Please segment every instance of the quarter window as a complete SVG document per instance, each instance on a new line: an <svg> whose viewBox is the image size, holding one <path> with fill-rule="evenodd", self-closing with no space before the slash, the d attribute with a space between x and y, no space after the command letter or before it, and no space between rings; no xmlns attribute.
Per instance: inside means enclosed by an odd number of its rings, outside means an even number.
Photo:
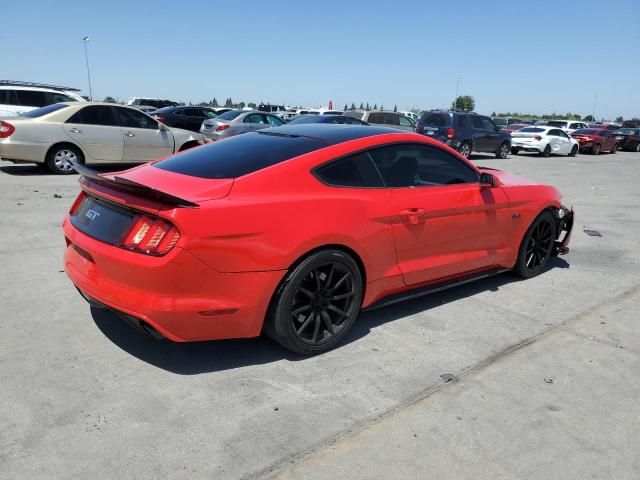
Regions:
<svg viewBox="0 0 640 480"><path fill-rule="evenodd" d="M385 124L384 114L379 112L373 112L375 113L370 113L368 119L368 123L379 124Z"/></svg>
<svg viewBox="0 0 640 480"><path fill-rule="evenodd" d="M477 172L460 160L438 148L433 146L414 144L400 144L370 150L370 154L384 179L385 183L388 187L410 187L447 185L478 182Z"/></svg>
<svg viewBox="0 0 640 480"><path fill-rule="evenodd" d="M47 102L45 92L40 91L22 90L16 91L18 98L18 105L24 106L37 107L41 107L47 105Z"/></svg>
<svg viewBox="0 0 640 480"><path fill-rule="evenodd" d="M267 122L263 114L252 114L248 116L244 119L243 123L266 124Z"/></svg>
<svg viewBox="0 0 640 480"><path fill-rule="evenodd" d="M413 126L413 124L408 118L399 115L398 117L399 123L400 126L411 127Z"/></svg>
<svg viewBox="0 0 640 480"><path fill-rule="evenodd" d="M316 170L316 174L321 180L330 185L335 186L361 188L384 187L383 182L370 157L366 152L364 152L353 156L341 159L321 167Z"/></svg>
<svg viewBox="0 0 640 480"><path fill-rule="evenodd" d="M278 118L274 116L270 115L266 115L267 120L270 125L275 127L277 126L281 126L285 123Z"/></svg>

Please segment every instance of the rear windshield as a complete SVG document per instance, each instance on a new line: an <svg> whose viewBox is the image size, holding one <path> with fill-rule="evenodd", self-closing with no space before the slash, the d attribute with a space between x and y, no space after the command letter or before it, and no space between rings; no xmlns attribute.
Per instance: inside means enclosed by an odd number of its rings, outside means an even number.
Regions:
<svg viewBox="0 0 640 480"><path fill-rule="evenodd" d="M302 116L290 121L289 123L292 124L298 124L317 123L321 123L327 120L325 118L324 120L321 116L313 115L305 115L307 116Z"/></svg>
<svg viewBox="0 0 640 480"><path fill-rule="evenodd" d="M518 132L529 133L540 133L545 131L545 129L541 128L529 127L528 127L518 130Z"/></svg>
<svg viewBox="0 0 640 480"><path fill-rule="evenodd" d="M232 120L239 116L243 112L240 110L231 110L219 115L218 115L217 119L228 120Z"/></svg>
<svg viewBox="0 0 640 480"><path fill-rule="evenodd" d="M596 135L598 134L600 130L596 129L579 129L575 131L574 134L579 134Z"/></svg>
<svg viewBox="0 0 640 480"><path fill-rule="evenodd" d="M549 121L545 124L548 126L561 127L565 127L567 124L567 122L561 121Z"/></svg>
<svg viewBox="0 0 640 480"><path fill-rule="evenodd" d="M27 112L21 114L22 117L33 118L41 117L45 115L62 109L68 107L68 105L60 103L50 105Z"/></svg>
<svg viewBox="0 0 640 480"><path fill-rule="evenodd" d="M236 136L205 146L188 150L158 162L153 166L167 171L201 178L214 179L226 179L239 177L327 146L328 144L318 139L307 137L285 135L269 132L254 132Z"/></svg>
<svg viewBox="0 0 640 480"><path fill-rule="evenodd" d="M451 118L449 114L424 114L420 121L424 126L439 127L445 127L450 125L450 118Z"/></svg>
<svg viewBox="0 0 640 480"><path fill-rule="evenodd" d="M364 112L349 111L345 111L344 114L344 115L361 120L362 120L364 116Z"/></svg>

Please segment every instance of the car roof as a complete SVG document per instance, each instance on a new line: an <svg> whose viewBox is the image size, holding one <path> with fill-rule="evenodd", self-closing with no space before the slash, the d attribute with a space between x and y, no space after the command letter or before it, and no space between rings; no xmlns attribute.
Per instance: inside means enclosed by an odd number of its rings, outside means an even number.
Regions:
<svg viewBox="0 0 640 480"><path fill-rule="evenodd" d="M357 125L329 124L323 123L312 123L308 124L297 124L271 128L261 131L262 133L275 134L286 136L299 136L318 139L332 145L371 136L387 134L407 134L407 132L392 128Z"/></svg>

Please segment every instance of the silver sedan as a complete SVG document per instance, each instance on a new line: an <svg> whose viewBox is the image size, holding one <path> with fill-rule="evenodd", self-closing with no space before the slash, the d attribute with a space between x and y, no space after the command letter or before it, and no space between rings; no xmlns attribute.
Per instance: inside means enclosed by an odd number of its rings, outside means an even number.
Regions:
<svg viewBox="0 0 640 480"><path fill-rule="evenodd" d="M213 140L219 140L240 134L272 127L282 126L285 122L277 116L267 113L259 111L232 110L215 117L204 121L199 132Z"/></svg>

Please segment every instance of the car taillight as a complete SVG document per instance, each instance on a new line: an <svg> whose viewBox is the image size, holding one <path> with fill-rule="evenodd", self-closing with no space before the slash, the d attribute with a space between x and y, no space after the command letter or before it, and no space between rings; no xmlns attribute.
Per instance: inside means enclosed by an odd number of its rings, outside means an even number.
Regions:
<svg viewBox="0 0 640 480"><path fill-rule="evenodd" d="M121 246L134 251L151 255L163 255L170 251L176 244L180 238L180 234L175 226L165 220L144 215L139 215L136 219L130 231Z"/></svg>
<svg viewBox="0 0 640 480"><path fill-rule="evenodd" d="M452 128L448 128L447 133L447 137L448 139L452 139L453 138L455 134L455 130Z"/></svg>
<svg viewBox="0 0 640 480"><path fill-rule="evenodd" d="M0 138L6 138L13 134L15 130L15 127L9 123L8 122L0 121Z"/></svg>
<svg viewBox="0 0 640 480"><path fill-rule="evenodd" d="M223 131L229 128L231 126L227 124L221 124L223 125L219 125L216 129L216 131Z"/></svg>
<svg viewBox="0 0 640 480"><path fill-rule="evenodd" d="M157 115L153 115L158 121L163 122L166 120L166 117L162 115L158 115L160 114Z"/></svg>
<svg viewBox="0 0 640 480"><path fill-rule="evenodd" d="M533 137L536 141L541 141L542 139L542 137L541 136L537 136L537 135Z"/></svg>
<svg viewBox="0 0 640 480"><path fill-rule="evenodd" d="M74 216L82 202L86 197L86 195L84 191L82 191L75 200L70 209L69 214Z"/></svg>
<svg viewBox="0 0 640 480"><path fill-rule="evenodd" d="M633 135L631 135L627 137L627 140L632 142L635 141L636 141L636 137Z"/></svg>

